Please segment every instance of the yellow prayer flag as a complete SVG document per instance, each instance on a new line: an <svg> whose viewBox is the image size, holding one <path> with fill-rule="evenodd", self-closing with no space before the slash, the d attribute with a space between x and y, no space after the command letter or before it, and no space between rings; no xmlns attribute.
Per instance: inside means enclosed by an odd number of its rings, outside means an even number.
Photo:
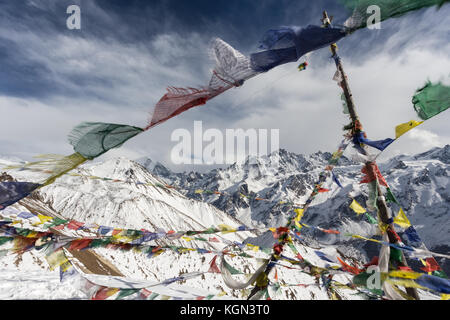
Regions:
<svg viewBox="0 0 450 320"><path fill-rule="evenodd" d="M416 279L423 275L423 274L415 272L406 271L400 270L394 270L396 271L391 271L389 274L390 277L408 279Z"/></svg>
<svg viewBox="0 0 450 320"><path fill-rule="evenodd" d="M226 295L226 293L227 292L223 291L221 292L216 296L221 297Z"/></svg>
<svg viewBox="0 0 450 320"><path fill-rule="evenodd" d="M202 194L203 192L203 190L199 189L195 191L195 194Z"/></svg>
<svg viewBox="0 0 450 320"><path fill-rule="evenodd" d="M298 226L296 227L300 229L302 228L302 224L301 226L300 221L302 220L304 213L304 209L294 209L294 212L298 214L297 215L294 221L296 226Z"/></svg>
<svg viewBox="0 0 450 320"><path fill-rule="evenodd" d="M353 201L350 207L353 211L359 215L363 214L367 212L357 201L353 199Z"/></svg>
<svg viewBox="0 0 450 320"><path fill-rule="evenodd" d="M384 223L380 221L379 220L378 226L380 230L382 233L383 234L385 233L390 226L389 225Z"/></svg>
<svg viewBox="0 0 450 320"><path fill-rule="evenodd" d="M442 294L441 297L442 300L450 300L450 294Z"/></svg>
<svg viewBox="0 0 450 320"><path fill-rule="evenodd" d="M414 281L409 279L392 279L388 278L390 279L385 280L389 283L393 285L401 286L407 288L428 289L420 285Z"/></svg>
<svg viewBox="0 0 450 320"><path fill-rule="evenodd" d="M46 216L39 214L38 213L38 217L42 224L43 224L49 221L53 220L53 218L51 217Z"/></svg>
<svg viewBox="0 0 450 320"><path fill-rule="evenodd" d="M396 128L396 139L403 135L412 129L422 124L423 122L424 121L420 122L413 120L410 121L410 122L398 125Z"/></svg>
<svg viewBox="0 0 450 320"><path fill-rule="evenodd" d="M233 227L223 224L222 224L218 226L219 229L222 233L223 234L235 232L238 230L231 228Z"/></svg>
<svg viewBox="0 0 450 320"><path fill-rule="evenodd" d="M247 247L248 247L254 251L257 252L259 251L259 246L256 246L249 243L247 243Z"/></svg>
<svg viewBox="0 0 450 320"><path fill-rule="evenodd" d="M29 238L35 238L38 234L38 232L34 231L30 232L26 237Z"/></svg>
<svg viewBox="0 0 450 320"><path fill-rule="evenodd" d="M72 267L72 263L71 265L70 261L67 261L63 263L60 266L61 270L63 271L61 272L66 272L68 269Z"/></svg>
<svg viewBox="0 0 450 320"><path fill-rule="evenodd" d="M59 250L59 251L54 252L50 255L46 257L46 259L49 265L51 270L53 270L63 264L68 261L68 260L63 250Z"/></svg>
<svg viewBox="0 0 450 320"><path fill-rule="evenodd" d="M400 210L397 216L394 220L394 223L400 226L401 227L405 228L405 229L410 227L411 225L411 224L403 210L403 209L400 208Z"/></svg>

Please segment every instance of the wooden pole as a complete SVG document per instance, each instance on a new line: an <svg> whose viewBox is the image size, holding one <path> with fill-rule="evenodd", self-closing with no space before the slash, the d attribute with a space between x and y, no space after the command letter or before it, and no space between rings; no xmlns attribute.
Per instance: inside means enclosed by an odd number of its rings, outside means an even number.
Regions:
<svg viewBox="0 0 450 320"><path fill-rule="evenodd" d="M348 109L352 122L352 134L357 134L363 131L363 129L358 114L357 114L355 105L346 74L343 67L341 59L337 56L337 47L334 43L331 47L331 51L335 60L337 68L342 78L341 85L342 89L343 89ZM378 195L377 204L379 217L383 223L389 225L391 230L395 231L395 227L391 219L390 212L388 208L381 188L378 182L378 177L375 170L376 166L376 161L366 163L366 169L372 179L377 180L377 191ZM322 21L324 26L327 27L331 25L331 20L326 11L324 11ZM415 288L406 288L407 294L419 301L419 297ZM388 232L389 240L391 244L397 244L398 242L394 234ZM402 266L408 266L404 255L402 251ZM365 155L368 155L367 146L361 149Z"/></svg>
<svg viewBox="0 0 450 320"><path fill-rule="evenodd" d="M345 97L352 123L352 133L356 134L363 131L363 129L358 116L350 87L341 61L338 57L336 44L332 44L331 47L332 54L335 59L337 68L342 77L341 86L344 92ZM388 224L391 230L395 231L394 224L390 220L390 212L386 204L381 188L377 182L377 191L379 196L377 200L378 213L380 218L383 223ZM279 260L279 255L274 252L266 269L262 275L265 279L263 286L255 286L252 290L247 300L249 300L257 293L267 288L268 284L268 279L267 277L274 265L273 263ZM372 178L378 182L378 176L375 170L376 165L376 161L370 162L365 163L367 171ZM332 18L330 19L326 11L324 11L322 20L324 27L330 27ZM406 288L408 295L419 301L419 297L415 288ZM390 243L394 244L399 243L394 234L388 233ZM408 266L402 251L402 266ZM282 251L286 241L282 240L280 244L280 247ZM363 148L364 155L368 155L367 149ZM304 211L308 208L310 204L305 204ZM287 227L290 227L292 221L289 221Z"/></svg>

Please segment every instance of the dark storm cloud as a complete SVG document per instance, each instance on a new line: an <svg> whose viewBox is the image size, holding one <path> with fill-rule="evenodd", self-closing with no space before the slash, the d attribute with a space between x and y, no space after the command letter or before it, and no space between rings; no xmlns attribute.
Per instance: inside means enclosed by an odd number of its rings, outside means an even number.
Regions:
<svg viewBox="0 0 450 320"><path fill-rule="evenodd" d="M59 0L47 1L30 0L26 1L0 1L0 114L7 114L9 121L0 128L2 154L20 155L42 153L66 153L72 151L65 138L72 127L83 121L102 121L145 126L148 114L157 101L164 95L166 86L198 87L208 83L212 64L208 56L208 43L212 37L220 37L246 55L257 50L259 40L266 30L277 26L319 24L323 8L333 15L337 24L343 23L350 13L336 1L264 0L192 1L176 0L147 1L91 0ZM170 135L177 128L193 129L193 121L202 120L205 128L282 128L280 146L290 151L307 153L334 148L336 135L346 120L342 115L338 88L331 79L335 71L329 50L325 48L311 56L308 71L299 74L294 63L283 66L249 81L241 88L231 90L201 107L193 109L138 137L123 147L108 154L134 157L147 155L162 161L167 160L172 146ZM360 30L339 42L340 53L348 70L355 98L361 106L361 117L365 118L371 134L380 139L391 135L393 126L413 116L410 100L413 93L429 77L435 80L442 77L448 63L450 6L445 6L438 12L433 8L410 14L402 18L383 22L381 30ZM73 4L81 6L81 30L66 29L67 7ZM433 134L450 135L444 121L434 123ZM385 123L386 130L376 124L382 114L393 113ZM424 145L436 144L437 138L424 134ZM319 134L317 130L322 127L328 128Z"/></svg>

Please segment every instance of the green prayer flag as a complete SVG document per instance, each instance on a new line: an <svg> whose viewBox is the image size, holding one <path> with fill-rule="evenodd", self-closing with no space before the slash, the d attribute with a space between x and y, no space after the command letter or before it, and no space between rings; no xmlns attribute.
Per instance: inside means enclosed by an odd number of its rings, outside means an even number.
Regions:
<svg viewBox="0 0 450 320"><path fill-rule="evenodd" d="M369 23L381 22L394 17L399 17L409 12L432 6L438 5L439 7L449 0L372 0L340 0L345 6L353 11L352 16L343 25L353 31L358 29L367 27ZM371 19L372 17L376 18L377 13L379 13L379 21L374 21L375 19ZM379 11L374 9L379 7Z"/></svg>
<svg viewBox="0 0 450 320"><path fill-rule="evenodd" d="M367 213L365 214L367 219L370 224L377 225L378 223L376 219L369 214Z"/></svg>
<svg viewBox="0 0 450 320"><path fill-rule="evenodd" d="M4 244L13 240L15 238L11 237L0 237L0 246Z"/></svg>
<svg viewBox="0 0 450 320"><path fill-rule="evenodd" d="M153 300L160 295L157 293L153 293L149 296L148 300Z"/></svg>
<svg viewBox="0 0 450 320"><path fill-rule="evenodd" d="M412 100L413 105L414 103L414 108L418 115L422 120L427 120L447 110L450 106L450 87L442 85L441 83L433 84L429 81L423 88L418 90Z"/></svg>
<svg viewBox="0 0 450 320"><path fill-rule="evenodd" d="M373 275L365 272L363 272L359 274L354 276L352 280L353 284L354 284L357 286L364 286L364 288L367 284L369 277Z"/></svg>
<svg viewBox="0 0 450 320"><path fill-rule="evenodd" d="M387 188L386 199L387 202L391 203L395 203L399 205L400 205L398 201L395 196L390 189L391 188Z"/></svg>
<svg viewBox="0 0 450 320"><path fill-rule="evenodd" d="M140 289L120 289L119 295L117 296L116 300L120 300L126 297L136 293L140 291Z"/></svg>
<svg viewBox="0 0 450 320"><path fill-rule="evenodd" d="M32 231L27 229L20 228L16 228L16 232L18 236L19 235L25 237L29 235Z"/></svg>
<svg viewBox="0 0 450 320"><path fill-rule="evenodd" d="M104 239L96 239L92 240L92 241L89 246L91 248L96 248L103 247L107 245L112 242L111 239L106 238Z"/></svg>
<svg viewBox="0 0 450 320"><path fill-rule="evenodd" d="M235 275L242 274L244 273L236 269L229 264L224 260L223 263L224 261L224 267L231 273L229 274Z"/></svg>
<svg viewBox="0 0 450 320"><path fill-rule="evenodd" d="M434 270L433 275L441 278L448 279L448 278L445 272L441 270L437 270L439 271L435 271Z"/></svg>
<svg viewBox="0 0 450 320"><path fill-rule="evenodd" d="M346 98L344 94L342 94L341 97L342 102L343 106L343 113L347 115L350 114L347 102L346 103Z"/></svg>
<svg viewBox="0 0 450 320"><path fill-rule="evenodd" d="M373 210L377 210L378 208L377 204L378 198L378 185L377 181L372 181L374 182L369 183L369 192L368 209Z"/></svg>
<svg viewBox="0 0 450 320"><path fill-rule="evenodd" d="M402 251L396 248L391 247L390 250L390 260L393 261L402 262Z"/></svg>
<svg viewBox="0 0 450 320"><path fill-rule="evenodd" d="M213 234L219 232L219 230L213 227L212 227L208 229L204 232L202 233L207 234Z"/></svg>
<svg viewBox="0 0 450 320"><path fill-rule="evenodd" d="M68 222L68 220L66 220L55 217L47 227L50 228L64 224Z"/></svg>
<svg viewBox="0 0 450 320"><path fill-rule="evenodd" d="M105 123L83 122L73 129L68 138L70 143L74 148L75 151L84 157L91 160L98 157L111 149L119 147L124 143L135 136L145 131L141 128L124 125Z"/></svg>
<svg viewBox="0 0 450 320"><path fill-rule="evenodd" d="M378 296L382 296L384 295L384 291L381 289L369 289L370 292Z"/></svg>

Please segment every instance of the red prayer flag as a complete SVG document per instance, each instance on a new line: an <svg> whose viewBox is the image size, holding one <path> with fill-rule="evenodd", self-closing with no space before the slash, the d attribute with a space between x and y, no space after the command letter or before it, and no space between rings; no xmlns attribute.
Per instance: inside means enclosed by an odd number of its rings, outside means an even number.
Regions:
<svg viewBox="0 0 450 320"><path fill-rule="evenodd" d="M373 257L371 261L367 264L364 265L365 268L366 266L366 268L370 266L378 265L379 263L379 258L380 257L376 256L374 257Z"/></svg>
<svg viewBox="0 0 450 320"><path fill-rule="evenodd" d="M122 233L122 229L113 229L112 236L119 234L121 231Z"/></svg>
<svg viewBox="0 0 450 320"><path fill-rule="evenodd" d="M105 300L109 297L108 294L109 288L107 287L101 287L92 298L92 300Z"/></svg>
<svg viewBox="0 0 450 320"><path fill-rule="evenodd" d="M385 179L382 175L376 163L370 163L362 168L361 172L365 175L362 180L361 183L370 183L376 180L377 176L378 180L379 184L383 186L388 187L388 185ZM376 176L376 177L373 175L373 171L375 172ZM370 168L367 167L370 166Z"/></svg>
<svg viewBox="0 0 450 320"><path fill-rule="evenodd" d="M218 256L217 255L211 260L210 265L210 267L208 271L210 273L221 273L221 272L216 263L216 260Z"/></svg>
<svg viewBox="0 0 450 320"><path fill-rule="evenodd" d="M141 297L145 299L149 296L150 296L152 292L144 288L145 289L142 289L140 293Z"/></svg>
<svg viewBox="0 0 450 320"><path fill-rule="evenodd" d="M426 267L420 269L427 273L441 270L440 266L439 265L436 260L432 257L430 258L428 258L424 261L426 261L427 265Z"/></svg>
<svg viewBox="0 0 450 320"><path fill-rule="evenodd" d="M410 272L414 272L410 267L404 266L400 266L399 265L398 270Z"/></svg>
<svg viewBox="0 0 450 320"><path fill-rule="evenodd" d="M357 275L361 272L360 271L358 268L351 266L347 264L338 257L337 258L341 264L343 269L344 270L354 274Z"/></svg>
<svg viewBox="0 0 450 320"><path fill-rule="evenodd" d="M77 230L81 228L84 224L83 222L77 222L79 221L72 220L67 226L67 228L73 230Z"/></svg>
<svg viewBox="0 0 450 320"><path fill-rule="evenodd" d="M82 239L78 240L74 240L71 244L69 248L69 250L81 250L89 246L89 245L92 241L92 239Z"/></svg>

